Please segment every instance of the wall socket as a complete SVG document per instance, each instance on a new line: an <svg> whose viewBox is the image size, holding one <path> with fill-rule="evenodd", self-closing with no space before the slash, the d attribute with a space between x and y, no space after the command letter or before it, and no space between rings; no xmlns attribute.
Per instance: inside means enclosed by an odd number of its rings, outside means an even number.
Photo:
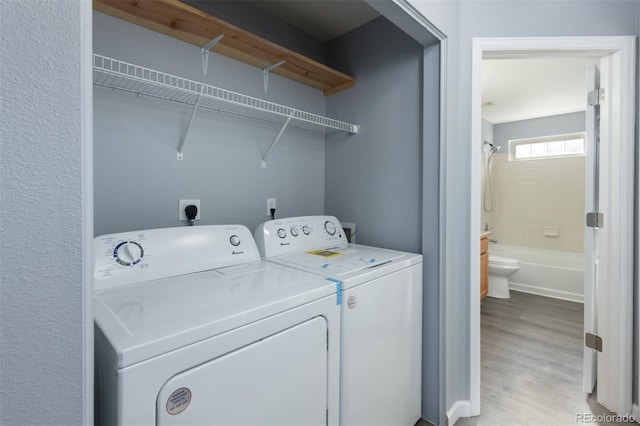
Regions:
<svg viewBox="0 0 640 426"><path fill-rule="evenodd" d="M356 238L356 227L355 223L344 222L340 222L346 237L349 243L355 244Z"/></svg>
<svg viewBox="0 0 640 426"><path fill-rule="evenodd" d="M178 221L188 221L185 211L185 207L189 205L195 205L197 208L197 214L195 220L201 220L201 214L200 199L179 199L179 212Z"/></svg>
<svg viewBox="0 0 640 426"><path fill-rule="evenodd" d="M271 217L271 209L276 209L276 199L274 198L268 198L267 201L267 216L270 217Z"/></svg>

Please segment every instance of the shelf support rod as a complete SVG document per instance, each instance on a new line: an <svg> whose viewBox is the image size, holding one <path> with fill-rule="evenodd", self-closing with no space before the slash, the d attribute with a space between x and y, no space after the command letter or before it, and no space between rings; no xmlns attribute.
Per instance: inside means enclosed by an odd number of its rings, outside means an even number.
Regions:
<svg viewBox="0 0 640 426"><path fill-rule="evenodd" d="M281 61L263 69L264 86L264 90L266 94L268 89L268 84L269 74L272 70L280 66L286 62L286 60Z"/></svg>
<svg viewBox="0 0 640 426"><path fill-rule="evenodd" d="M214 39L210 41L202 47L202 52L203 58L202 56L203 66L203 75L207 75L208 61L209 53L212 48L224 37L224 34L220 34L219 36Z"/></svg>
<svg viewBox="0 0 640 426"><path fill-rule="evenodd" d="M200 103L202 95L205 89L205 85L203 83L201 90L197 98L189 120L181 138L178 148L177 153L177 160L183 160L183 149L186 139L188 133Z"/></svg>
<svg viewBox="0 0 640 426"><path fill-rule="evenodd" d="M291 116L290 114L272 143L269 149L263 158L262 163L262 168L266 168L267 162L267 160L276 146L285 130L293 117L292 113Z"/></svg>

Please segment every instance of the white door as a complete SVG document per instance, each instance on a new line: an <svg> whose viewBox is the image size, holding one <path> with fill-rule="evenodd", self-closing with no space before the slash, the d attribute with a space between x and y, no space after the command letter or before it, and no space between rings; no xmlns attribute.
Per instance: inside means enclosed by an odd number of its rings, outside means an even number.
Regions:
<svg viewBox="0 0 640 426"><path fill-rule="evenodd" d="M633 226L629 212L633 204L633 191L628 182L628 171L632 170L633 148L622 144L619 136L620 122L619 84L610 78L610 70L617 60L614 54L601 60L602 75L596 66L590 67L587 72L589 97L586 125L586 191L585 204L587 213L599 213L603 216L592 215L585 229L585 286L584 319L585 337L583 390L591 394L597 382L597 400L614 413L627 414L631 409L632 282L632 263L633 243L631 237ZM590 340L589 346L598 341L598 349L586 346Z"/></svg>
<svg viewBox="0 0 640 426"><path fill-rule="evenodd" d="M599 212L599 168L600 106L590 105L590 99L588 99L586 118L586 128L585 151L586 155L585 174L585 210L588 214L592 212ZM585 281L584 296L584 329L585 335L597 336L597 316L596 295L599 266L599 246L598 242L599 228L588 226L585 229L585 260L584 277ZM585 341L583 361L584 372L583 377L583 391L589 393L593 392L597 378L597 350L587 346ZM589 65L587 71L587 92L593 97L595 91L600 89L600 71L596 65Z"/></svg>
<svg viewBox="0 0 640 426"><path fill-rule="evenodd" d="M254 425L293 426L310 425L323 426L327 424L327 321L322 317L317 317L246 346L177 375L166 382L157 397L157 425Z"/></svg>

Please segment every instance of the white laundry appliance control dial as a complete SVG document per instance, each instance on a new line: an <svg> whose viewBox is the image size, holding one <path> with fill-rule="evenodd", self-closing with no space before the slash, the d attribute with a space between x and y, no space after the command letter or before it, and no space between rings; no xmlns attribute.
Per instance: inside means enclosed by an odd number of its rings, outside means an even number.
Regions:
<svg viewBox="0 0 640 426"><path fill-rule="evenodd" d="M285 238L286 236L286 232L283 228L279 228L277 231L277 235L281 238Z"/></svg>
<svg viewBox="0 0 640 426"><path fill-rule="evenodd" d="M138 264L142 259L144 255L144 250L140 243L133 241L123 241L114 247L113 255L116 261L120 264L126 266L132 266Z"/></svg>
<svg viewBox="0 0 640 426"><path fill-rule="evenodd" d="M335 235L337 229L336 228L335 224L331 221L326 221L324 225L324 227L326 231L329 235Z"/></svg>
<svg viewBox="0 0 640 426"><path fill-rule="evenodd" d="M302 228L302 230L305 235L309 235L311 231L310 227L306 225L305 224Z"/></svg>
<svg viewBox="0 0 640 426"><path fill-rule="evenodd" d="M295 226L290 229L290 233L293 237L297 237L299 235L299 231L298 230Z"/></svg>
<svg viewBox="0 0 640 426"><path fill-rule="evenodd" d="M232 235L229 240L232 245L235 246L236 246L240 245L241 241L240 237L237 235Z"/></svg>

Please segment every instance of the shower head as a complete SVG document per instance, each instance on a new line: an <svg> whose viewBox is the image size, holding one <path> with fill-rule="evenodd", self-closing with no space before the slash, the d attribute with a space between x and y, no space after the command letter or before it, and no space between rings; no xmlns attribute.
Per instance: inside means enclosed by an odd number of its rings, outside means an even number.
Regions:
<svg viewBox="0 0 640 426"><path fill-rule="evenodd" d="M487 152L491 155L496 153L501 147L497 145L491 143L485 140L484 142L483 140L483 147L485 151L486 152Z"/></svg>

